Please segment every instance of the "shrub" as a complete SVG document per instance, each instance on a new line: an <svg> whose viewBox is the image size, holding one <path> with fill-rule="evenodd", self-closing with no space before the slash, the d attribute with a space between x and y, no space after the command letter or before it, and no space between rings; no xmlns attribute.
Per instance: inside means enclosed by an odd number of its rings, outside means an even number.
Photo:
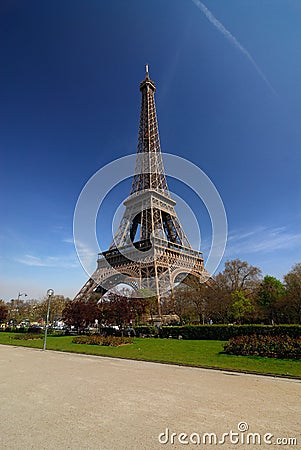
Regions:
<svg viewBox="0 0 301 450"><path fill-rule="evenodd" d="M107 336L121 336L121 330L117 329L113 327L104 327L100 330L102 335Z"/></svg>
<svg viewBox="0 0 301 450"><path fill-rule="evenodd" d="M16 326L12 326L8 325L10 326L6 326L6 328L1 328L0 331L6 332L21 333L26 333L28 329L25 327L21 327L17 328Z"/></svg>
<svg viewBox="0 0 301 450"><path fill-rule="evenodd" d="M166 338L170 337L178 339L179 335L184 339L197 340L228 340L234 337L244 335L250 335L279 336L288 335L293 338L297 338L301 336L301 325L277 325L273 326L267 325L186 325L184 326L164 326L160 328L160 337Z"/></svg>
<svg viewBox="0 0 301 450"><path fill-rule="evenodd" d="M13 339L18 340L32 340L43 339L43 336L41 334L33 333L24 334L21 334L13 337Z"/></svg>
<svg viewBox="0 0 301 450"><path fill-rule="evenodd" d="M224 344L224 351L228 354L246 356L259 356L275 358L301 359L301 337L296 338L286 335L282 336L252 335L250 336L239 336L231 339L228 343Z"/></svg>
<svg viewBox="0 0 301 450"><path fill-rule="evenodd" d="M28 329L28 333L33 334L41 334L43 330L42 329L42 328L34 326L30 326ZM48 329L47 332L49 331Z"/></svg>
<svg viewBox="0 0 301 450"><path fill-rule="evenodd" d="M81 335L83 336L78 336L74 338L73 337L72 343L81 344L96 345L107 346L111 346L115 347L126 344L131 344L133 341L133 339L128 337L110 336L106 336L108 337L93 335L89 336L85 335Z"/></svg>
<svg viewBox="0 0 301 450"><path fill-rule="evenodd" d="M136 333L137 336L152 336L158 333L156 327L152 326L147 326L147 325L145 326L135 326L134 329Z"/></svg>

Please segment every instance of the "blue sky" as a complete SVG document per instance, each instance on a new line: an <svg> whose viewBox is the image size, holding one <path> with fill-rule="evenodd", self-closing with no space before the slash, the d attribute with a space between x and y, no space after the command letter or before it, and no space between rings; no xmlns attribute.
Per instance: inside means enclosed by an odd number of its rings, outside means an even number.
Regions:
<svg viewBox="0 0 301 450"><path fill-rule="evenodd" d="M8 301L25 291L31 299L42 297L50 286L56 293L73 297L88 278L77 258L72 239L72 220L77 199L84 185L97 170L111 161L136 151L140 103L139 83L144 77L144 65L149 62L151 78L157 83L156 100L162 151L187 158L205 171L219 191L226 209L229 228L229 238L224 260L239 258L261 268L263 272L280 278L301 260L301 184L300 177L301 155L301 2L297 0L197 0L108 1L102 0L43 0L2 0L0 4L0 80L1 218L0 241L1 297ZM170 179L170 188L188 203L196 215L202 231L202 247L205 259L210 245L210 222L206 210L188 188ZM115 210L130 191L130 180L126 180L110 193L100 212L105 227L99 230L99 238L105 248L111 242L111 221Z"/></svg>

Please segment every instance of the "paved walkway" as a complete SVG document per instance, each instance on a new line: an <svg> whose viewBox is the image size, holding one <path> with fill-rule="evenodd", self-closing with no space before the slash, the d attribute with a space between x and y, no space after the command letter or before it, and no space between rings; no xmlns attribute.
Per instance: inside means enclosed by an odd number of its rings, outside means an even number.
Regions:
<svg viewBox="0 0 301 450"><path fill-rule="evenodd" d="M274 437L266 437L267 441L274 443L277 438L298 438L298 445L282 445L286 448L300 448L301 385L299 381L224 372L143 362L70 354L0 345L0 446L1 450L58 449L84 449L133 450L175 448L271 449L276 447L263 443L265 433L272 433ZM207 436L205 445L202 441L206 432L216 434L218 442L222 441L222 433L237 432L239 422L246 422L250 430L231 436L232 441L239 440L237 445L231 444L229 435L224 437L226 444L210 445L209 440L215 436ZM243 444L250 432L260 434L261 445ZM187 433L180 437L186 444L179 443L179 433ZM240 424L241 431L247 425ZM161 432L162 445L158 439ZM171 433L178 433L172 439ZM202 444L196 446L199 438Z"/></svg>

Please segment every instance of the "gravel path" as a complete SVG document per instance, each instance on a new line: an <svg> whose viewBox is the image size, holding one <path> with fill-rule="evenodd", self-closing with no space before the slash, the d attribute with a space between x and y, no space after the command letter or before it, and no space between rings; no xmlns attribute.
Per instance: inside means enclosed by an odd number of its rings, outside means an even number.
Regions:
<svg viewBox="0 0 301 450"><path fill-rule="evenodd" d="M0 436L0 450L59 449L119 449L132 450L177 448L272 449L277 438L297 438L298 445L277 445L277 447L301 448L300 420L301 414L301 381L251 375L237 374L201 369L151 363L63 353L0 345L0 403L1 407ZM232 444L229 436L224 436L225 444L221 444L223 433L238 432L239 422L247 422L249 430L230 437L239 441L236 445ZM242 443L248 439L253 440L247 433L260 433L261 445ZM218 445L209 444L210 439L214 440L214 436L208 436L203 444L204 433L216 433ZM265 433L271 433L274 437L266 437L267 443L263 442ZM180 438L185 444L179 442L180 432L187 434ZM241 431L247 425L240 424ZM162 445L158 439L161 432ZM178 433L172 439L171 433ZM200 438L201 444L195 445Z"/></svg>

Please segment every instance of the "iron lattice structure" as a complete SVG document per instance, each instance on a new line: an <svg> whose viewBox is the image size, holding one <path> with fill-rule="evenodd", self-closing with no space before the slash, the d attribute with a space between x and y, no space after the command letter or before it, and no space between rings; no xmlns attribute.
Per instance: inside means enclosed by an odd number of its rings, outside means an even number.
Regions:
<svg viewBox="0 0 301 450"><path fill-rule="evenodd" d="M207 280L209 276L205 269L201 252L192 249L174 209L176 203L171 197L168 187L164 169L161 151L154 94L156 89L155 83L149 77L148 66L146 66L146 77L140 84L140 90L142 95L136 164L130 195L124 203L125 211L122 219L108 251L99 255L97 269L74 299L85 298L95 292L103 293L120 283L126 283L137 289L144 289L156 296L158 304L158 314L161 315L160 300L164 293L169 292L173 295L175 283L182 281L196 285Z"/></svg>

